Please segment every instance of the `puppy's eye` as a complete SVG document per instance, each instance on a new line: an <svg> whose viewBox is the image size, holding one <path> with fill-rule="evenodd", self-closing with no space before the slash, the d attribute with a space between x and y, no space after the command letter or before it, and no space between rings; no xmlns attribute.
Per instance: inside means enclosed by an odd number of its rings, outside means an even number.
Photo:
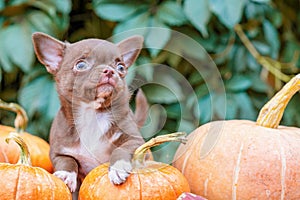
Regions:
<svg viewBox="0 0 300 200"><path fill-rule="evenodd" d="M89 65L84 61L80 61L76 63L74 67L75 70L78 71L83 71L89 69Z"/></svg>
<svg viewBox="0 0 300 200"><path fill-rule="evenodd" d="M124 64L119 63L116 68L120 73L124 73L125 72L125 68Z"/></svg>

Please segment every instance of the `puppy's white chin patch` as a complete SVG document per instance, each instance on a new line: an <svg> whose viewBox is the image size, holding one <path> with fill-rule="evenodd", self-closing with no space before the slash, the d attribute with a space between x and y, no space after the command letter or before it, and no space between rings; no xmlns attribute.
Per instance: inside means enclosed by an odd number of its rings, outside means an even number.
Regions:
<svg viewBox="0 0 300 200"><path fill-rule="evenodd" d="M98 98L93 102L93 106L95 110L100 109L103 107L103 103L105 102L104 98Z"/></svg>

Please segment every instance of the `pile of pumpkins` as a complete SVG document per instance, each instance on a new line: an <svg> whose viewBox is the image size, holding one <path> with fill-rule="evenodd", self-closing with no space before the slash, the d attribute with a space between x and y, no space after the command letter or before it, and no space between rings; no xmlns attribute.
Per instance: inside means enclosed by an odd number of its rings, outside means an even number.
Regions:
<svg viewBox="0 0 300 200"><path fill-rule="evenodd" d="M84 180L79 192L79 200L116 199L210 199L214 200L229 199L300 199L300 128L283 126L279 125L283 112L292 96L300 90L300 73L293 78L262 108L256 122L245 120L226 120L210 122L201 126L188 135L186 144L180 144L173 161L173 166L166 164L144 159L150 147L169 141L184 141L183 133L178 133L160 136L149 141L136 150L133 160L134 169L132 173L124 184L116 186L110 183L107 175L109 164L102 164L90 172ZM16 158L12 160L10 150L3 150L3 147L8 148L4 142L4 137L15 140L20 147L22 152L18 164L0 163L0 193L1 199L16 199L14 195L18 194L21 199L72 199L71 194L63 182L51 174L52 170L51 161L48 166L40 165L49 162L48 152L45 157L38 155L39 160L34 158L35 153L30 143L36 139L26 139L28 133L22 132L24 128L23 121L17 118L15 123L16 129L0 125L0 161L15 162ZM31 153L32 167L24 158L28 151ZM37 147L49 152L49 147L47 142L44 147ZM189 193L190 192L199 195L198 197ZM29 143L29 151L25 146ZM22 111L16 112L21 115ZM21 132L14 134L10 132Z"/></svg>

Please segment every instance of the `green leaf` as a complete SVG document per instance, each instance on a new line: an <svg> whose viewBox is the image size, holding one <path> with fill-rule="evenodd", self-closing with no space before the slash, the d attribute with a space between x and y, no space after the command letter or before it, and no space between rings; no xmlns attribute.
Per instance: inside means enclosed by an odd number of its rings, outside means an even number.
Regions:
<svg viewBox="0 0 300 200"><path fill-rule="evenodd" d="M206 84L202 84L198 86L196 86L194 90L198 97L200 97L200 98L208 94L209 93L208 86Z"/></svg>
<svg viewBox="0 0 300 200"><path fill-rule="evenodd" d="M214 115L217 119L225 119L226 115L226 98L226 94L217 92L212 92L214 93L210 93L210 94L212 98L212 107Z"/></svg>
<svg viewBox="0 0 300 200"><path fill-rule="evenodd" d="M182 56L176 54L168 53L167 63L172 67L176 68L182 60L183 59Z"/></svg>
<svg viewBox="0 0 300 200"><path fill-rule="evenodd" d="M266 93L270 90L270 87L265 83L267 82L262 81L260 77L258 76L253 75L251 76L252 82L252 84L251 89L252 89L257 92Z"/></svg>
<svg viewBox="0 0 300 200"><path fill-rule="evenodd" d="M113 33L117 35L119 34L125 37L126 37L124 32L126 32L128 31L130 35L133 34L145 35L147 29L144 28L149 26L149 13L147 12L143 12L145 13L141 13L123 22L118 23L116 27L114 28ZM118 40L120 39L119 37Z"/></svg>
<svg viewBox="0 0 300 200"><path fill-rule="evenodd" d="M169 40L171 36L171 29L167 27L162 23L155 17L151 17L150 20L150 24L151 28L150 29L149 28L145 37L145 46L149 48L148 49L152 57L156 57L161 50L164 49L165 46Z"/></svg>
<svg viewBox="0 0 300 200"><path fill-rule="evenodd" d="M154 64L152 64L150 59L148 57L142 56L138 58L137 65L138 63L137 73L146 79L146 81L151 82L149 81L153 81L154 69Z"/></svg>
<svg viewBox="0 0 300 200"><path fill-rule="evenodd" d="M168 89L168 88L158 85L154 85L150 84L152 85L147 85L143 87L144 89L144 93L145 93L147 97L149 102L161 103L168 104L173 103L178 101L178 98L174 95L175 94Z"/></svg>
<svg viewBox="0 0 300 200"><path fill-rule="evenodd" d="M134 79L136 75L136 67L137 69L136 65L132 65L128 70L128 71L125 78L127 84L130 85Z"/></svg>
<svg viewBox="0 0 300 200"><path fill-rule="evenodd" d="M186 35L179 34L175 33L177 34L173 34L172 37L166 46L166 49L171 52L185 58L185 56L190 57L201 60L204 60L208 58L208 55L206 51L200 43L190 37L186 37Z"/></svg>
<svg viewBox="0 0 300 200"><path fill-rule="evenodd" d="M191 74L188 79L189 83L193 85L196 84L198 84L204 81L204 80L200 73L196 71L196 72L191 73Z"/></svg>
<svg viewBox="0 0 300 200"><path fill-rule="evenodd" d="M211 9L213 13L217 15L218 18L227 28L232 29L236 24L240 22L245 4L245 0L209 0L209 4Z"/></svg>
<svg viewBox="0 0 300 200"><path fill-rule="evenodd" d="M281 124L285 125L294 126L300 123L300 116L299 118L300 109L299 105L300 99L300 94L293 96L289 103L288 104L285 110L283 117L283 122Z"/></svg>
<svg viewBox="0 0 300 200"><path fill-rule="evenodd" d="M174 25L177 26L183 25L186 21L186 18L184 13L183 12L182 8L179 3L172 1L164 1L159 7L156 14L156 17L161 21L172 26Z"/></svg>
<svg viewBox="0 0 300 200"><path fill-rule="evenodd" d="M0 12L4 7L5 9L5 0L0 0Z"/></svg>
<svg viewBox="0 0 300 200"><path fill-rule="evenodd" d="M149 114L144 126L141 129L141 133L144 139L145 138L147 140L151 138L159 132L162 128L167 118L166 112L164 108L160 105L158 104L156 104L151 106L148 113L150 113Z"/></svg>
<svg viewBox="0 0 300 200"><path fill-rule="evenodd" d="M27 2L29 0L10 0L8 4L8 5L12 6L13 5L17 5L22 4Z"/></svg>
<svg viewBox="0 0 300 200"><path fill-rule="evenodd" d="M236 119L237 118L238 106L235 101L234 95L236 94L230 92L226 94L226 119L228 120L232 119Z"/></svg>
<svg viewBox="0 0 300 200"><path fill-rule="evenodd" d="M235 96L234 96L236 104L238 105L240 113L239 114L240 118L242 119L255 120L256 118L256 114L253 105L249 96L246 92L241 92L239 93L235 93Z"/></svg>
<svg viewBox="0 0 300 200"><path fill-rule="evenodd" d="M263 25L264 37L265 35L266 40L271 47L271 57L277 59L280 47L280 42L277 30L268 20L264 20Z"/></svg>
<svg viewBox="0 0 300 200"><path fill-rule="evenodd" d="M111 21L123 21L125 20L132 15L139 9L141 8L141 6L131 3L124 3L120 4L108 3L101 3L97 4L94 4L94 8L95 12L98 16Z"/></svg>
<svg viewBox="0 0 300 200"><path fill-rule="evenodd" d="M247 53L246 49L242 46L240 46L235 49L235 53L231 59L234 61L234 70L238 72L242 72L246 70L246 57Z"/></svg>
<svg viewBox="0 0 300 200"><path fill-rule="evenodd" d="M51 0L52 3L53 1L53 5L55 5L57 9L57 11L58 11L64 14L68 14L70 13L72 8L72 4L71 0Z"/></svg>
<svg viewBox="0 0 300 200"><path fill-rule="evenodd" d="M201 32L204 37L208 37L208 33L206 27L207 23L208 23L211 16L211 12L209 6L208 0L200 0L202 1L196 0L186 0L184 4L184 11L188 18L195 27L196 28Z"/></svg>
<svg viewBox="0 0 300 200"><path fill-rule="evenodd" d="M54 82L50 79L48 75L47 75L36 78L27 84L23 87L21 89L19 93L19 101L21 105L25 108L29 117L32 118L35 113L39 113L43 115L43 117L50 120L51 119L55 116L59 108L59 101L57 93L55 89L55 87Z"/></svg>
<svg viewBox="0 0 300 200"><path fill-rule="evenodd" d="M0 40L0 68L7 72L12 72L14 68L14 67L9 58L9 57L5 44L5 40ZM6 38L7 35L6 30L7 29L0 29L0 38Z"/></svg>
<svg viewBox="0 0 300 200"><path fill-rule="evenodd" d="M294 59L294 56L296 52L300 52L300 45L296 39L291 39L288 41L286 41L285 46L283 50L283 58L282 58L284 62L289 62ZM300 66L300 60L299 58L296 60L294 60L299 62L296 62L297 66Z"/></svg>
<svg viewBox="0 0 300 200"><path fill-rule="evenodd" d="M175 104L168 105L164 108L166 108L166 113L167 111L168 118L176 119L180 117L182 115L181 111L181 107L179 103L175 103Z"/></svg>
<svg viewBox="0 0 300 200"><path fill-rule="evenodd" d="M253 46L254 46L261 55L269 55L271 50L269 45L266 44L262 42L256 41L252 41Z"/></svg>
<svg viewBox="0 0 300 200"><path fill-rule="evenodd" d="M248 52L246 57L247 57L246 61L247 59L247 64L248 68L249 68L254 71L256 72L260 72L259 71L261 68L260 64L256 61L254 57L249 53Z"/></svg>
<svg viewBox="0 0 300 200"><path fill-rule="evenodd" d="M33 33L37 31L46 33L52 35L54 35L54 31L55 29L54 25L52 21L46 13L39 11L32 11L26 15L26 18L31 27Z"/></svg>
<svg viewBox="0 0 300 200"><path fill-rule="evenodd" d="M31 1L29 2L31 6L37 8L37 9L42 11L48 14L49 16L50 17L54 19L57 18L57 14L56 9L57 9L53 3L50 2L53 0L50 0L46 1Z"/></svg>
<svg viewBox="0 0 300 200"><path fill-rule="evenodd" d="M23 71L27 72L29 71L34 60L34 56L33 47L31 41L31 32L29 28L23 24L17 25L18 24L7 27L9 28L4 29L2 34L5 35L5 39L3 42L4 47L8 56L13 63L20 67Z"/></svg>
<svg viewBox="0 0 300 200"><path fill-rule="evenodd" d="M155 73L154 80L148 84L144 86L143 87L145 93L149 101L155 103L163 103L168 104L172 103L179 102L183 99L182 89L180 84L176 79L176 74L173 74L172 71L166 71L166 69L159 71L161 69L159 69L154 72Z"/></svg>
<svg viewBox="0 0 300 200"><path fill-rule="evenodd" d="M52 82L51 81L48 85L48 90L49 92L47 96L44 100L48 100L48 104L44 107L45 113L47 117L45 118L52 120L56 115L60 107L60 103L56 89L55 84Z"/></svg>
<svg viewBox="0 0 300 200"><path fill-rule="evenodd" d="M248 89L252 86L252 80L247 76L241 75L239 74L232 77L232 78L227 81L225 85L226 89L230 90L231 91L237 92L238 91L244 91Z"/></svg>
<svg viewBox="0 0 300 200"><path fill-rule="evenodd" d="M269 18L268 15L268 13L266 11L266 6L265 6L268 0L265 2L264 3L263 0L261 2L257 1L258 2L252 1L248 1L245 7L245 9L244 13L247 19L252 19L261 21L261 19ZM273 21L273 19L278 22L278 19L281 20L278 15L276 11L274 10L273 10L269 13L271 14L270 18L272 18L271 21Z"/></svg>
<svg viewBox="0 0 300 200"><path fill-rule="evenodd" d="M181 119L179 123L178 131L182 131L188 133L192 132L195 128L196 130L196 127L193 122L188 120L182 119Z"/></svg>
<svg viewBox="0 0 300 200"><path fill-rule="evenodd" d="M209 94L202 97L198 100L198 102L200 113L200 123L203 124L208 122L212 120L212 110L211 97ZM196 112L195 114L197 114Z"/></svg>

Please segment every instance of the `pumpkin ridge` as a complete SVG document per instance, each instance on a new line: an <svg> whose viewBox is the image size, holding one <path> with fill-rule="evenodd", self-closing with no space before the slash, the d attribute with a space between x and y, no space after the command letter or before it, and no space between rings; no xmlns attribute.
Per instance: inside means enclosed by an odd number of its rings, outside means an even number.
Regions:
<svg viewBox="0 0 300 200"><path fill-rule="evenodd" d="M1 155L2 158L3 156L4 160L3 162L4 162L8 163L9 161L8 157L5 152L4 153L2 148L0 148L1 152L2 157Z"/></svg>
<svg viewBox="0 0 300 200"><path fill-rule="evenodd" d="M95 168L87 175L83 181L83 183L88 181L89 183L92 179L97 185L99 184L103 181L101 180L105 180L108 175L108 171L103 173L101 167L101 170L96 169L98 168ZM96 187L91 187L91 185L88 185L82 184L79 191L79 196L79 200L82 200L81 196L83 197L83 200L86 199L93 199L94 197L94 193L97 191L93 191L98 188ZM95 178L91 175L93 174L97 174L97 178ZM83 191L85 192L84 194L85 196L80 195L82 192ZM88 194L86 194L86 191L89 191ZM101 174L99 174L99 172L100 170ZM105 165L104 163L103 165Z"/></svg>
<svg viewBox="0 0 300 200"><path fill-rule="evenodd" d="M143 199L142 196L143 198L142 191L142 186L141 182L140 175L139 173L136 173L139 181L139 189L140 187L139 194L139 199L142 200Z"/></svg>
<svg viewBox="0 0 300 200"><path fill-rule="evenodd" d="M172 185L174 184L171 180L170 182L169 176L166 176L165 174L160 171L159 170L160 175L166 179L170 184L170 186L173 190L175 197L181 196L179 195L181 194L177 194L175 187Z"/></svg>
<svg viewBox="0 0 300 200"><path fill-rule="evenodd" d="M280 152L281 168L281 174L280 172L281 180L281 198L279 199L283 200L285 195L285 187L286 171L286 157L285 152L280 139L280 135L278 136L279 140Z"/></svg>
<svg viewBox="0 0 300 200"><path fill-rule="evenodd" d="M160 193L159 198L160 200L164 200L162 198L163 194L161 190L161 189L160 187L159 192ZM152 175L148 175L152 177L153 177L152 172L147 172ZM157 175L160 175L160 173L158 169L157 171L159 172ZM161 178L158 179L161 180ZM155 178L154 177L154 179L155 179Z"/></svg>
<svg viewBox="0 0 300 200"><path fill-rule="evenodd" d="M46 177L48 181L49 184L48 184L50 188L51 191L55 190L54 189L55 184L51 178L49 173L48 175L47 173ZM55 195L52 191L51 194L51 199L55 199Z"/></svg>
<svg viewBox="0 0 300 200"><path fill-rule="evenodd" d="M14 195L15 198L13 199L18 200L19 199L18 194L20 184L19 183L21 182L19 182L21 171L21 167L19 167L18 170L18 175L16 180L16 184L15 188Z"/></svg>
<svg viewBox="0 0 300 200"><path fill-rule="evenodd" d="M237 158L236 165L234 169L233 181L232 184L232 199L235 200L236 200L237 196L237 185L240 171L240 167L242 154L244 147L244 142L242 142L240 148L239 147L239 152Z"/></svg>
<svg viewBox="0 0 300 200"><path fill-rule="evenodd" d="M190 156L192 152L188 150L186 154L187 155L184 159L182 167L180 170L184 176L185 173L186 167L186 162L187 164L190 158Z"/></svg>
<svg viewBox="0 0 300 200"><path fill-rule="evenodd" d="M186 168L186 163L188 163L189 159L191 159L192 150L188 149L187 150L185 154L184 152L181 156L181 157L184 156L184 159L182 169L180 170L184 176ZM202 134L204 135L199 138L201 139L196 139L192 138L188 140L188 142L190 141L192 142L191 146L192 145L202 139L202 138L207 136L207 134ZM201 153L199 153L199 156L201 160ZM199 151L201 152L202 144ZM187 143L186 145L188 145Z"/></svg>
<svg viewBox="0 0 300 200"><path fill-rule="evenodd" d="M103 175L102 173L102 176L96 178L95 181L96 184L100 183L104 180L105 182L105 177L108 176L108 173L104 173ZM94 195L95 191L96 193L95 189L98 189L96 187L92 187L91 189L90 185L88 188L90 191L89 197L92 197L92 199L95 198Z"/></svg>

